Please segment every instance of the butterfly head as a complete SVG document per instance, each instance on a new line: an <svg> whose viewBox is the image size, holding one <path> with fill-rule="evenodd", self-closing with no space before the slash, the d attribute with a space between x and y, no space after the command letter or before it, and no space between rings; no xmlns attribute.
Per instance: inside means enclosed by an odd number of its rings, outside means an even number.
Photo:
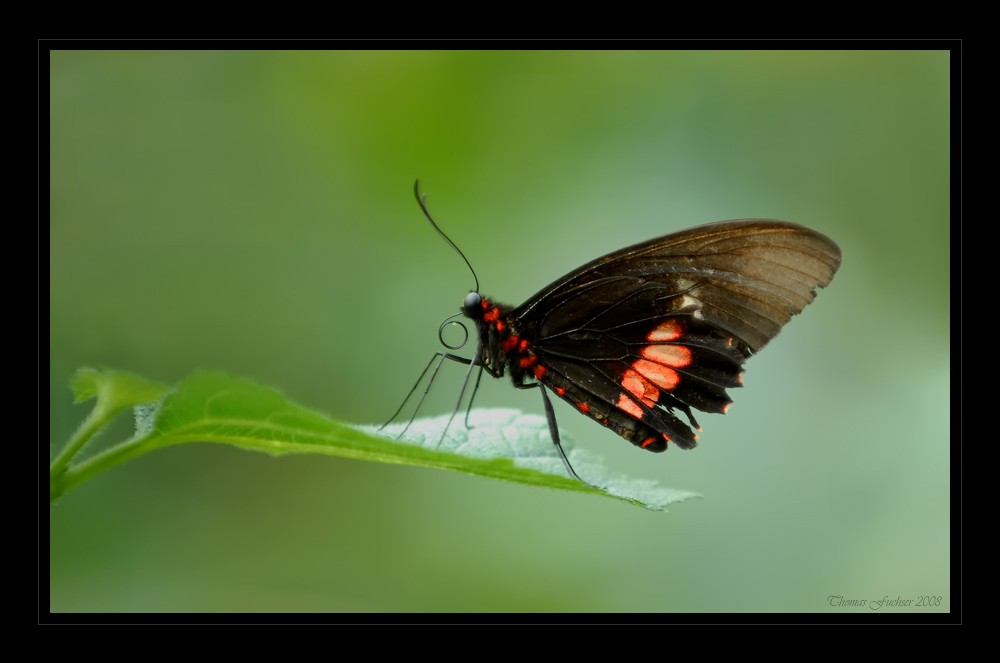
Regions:
<svg viewBox="0 0 1000 663"><path fill-rule="evenodd" d="M471 291L465 297L461 310L464 316L474 320L482 317L483 313L482 303L484 298L477 292Z"/></svg>

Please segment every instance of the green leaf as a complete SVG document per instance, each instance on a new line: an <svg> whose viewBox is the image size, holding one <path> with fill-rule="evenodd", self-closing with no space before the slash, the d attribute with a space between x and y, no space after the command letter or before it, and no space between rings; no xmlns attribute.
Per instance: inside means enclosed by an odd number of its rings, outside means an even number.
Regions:
<svg viewBox="0 0 1000 663"><path fill-rule="evenodd" d="M116 412L124 408L139 404L155 401L170 389L162 383L149 380L131 373L111 369L99 370L85 367L77 370L71 379L70 385L75 397L75 402L79 403L97 396L99 401L99 407Z"/></svg>
<svg viewBox="0 0 1000 663"><path fill-rule="evenodd" d="M271 454L317 453L364 460L437 468L534 485L609 496L655 510L697 495L692 493L657 487L654 482L632 479L607 471L596 456L574 447L571 440L563 438L563 446L579 475L595 486L589 486L569 477L550 440L545 418L509 410L474 410L468 430L457 416L444 440L437 444L449 418L445 416L416 420L401 440L394 439L403 427L399 424L380 433L373 427L356 427L341 423L294 403L275 390L217 372L196 372L182 382L157 405L138 409L137 422L139 429L131 440L67 471L66 490L104 469L156 448L189 442L217 442Z"/></svg>

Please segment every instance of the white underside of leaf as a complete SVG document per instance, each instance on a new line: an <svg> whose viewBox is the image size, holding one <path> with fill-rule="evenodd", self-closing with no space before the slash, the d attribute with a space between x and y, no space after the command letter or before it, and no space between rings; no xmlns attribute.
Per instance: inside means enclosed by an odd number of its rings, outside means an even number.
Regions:
<svg viewBox="0 0 1000 663"><path fill-rule="evenodd" d="M399 441L432 450L445 451L472 458L485 460L499 458L511 459L515 466L561 477L569 476L551 439L545 417L512 409L476 409L471 412L469 419L470 426L466 428L463 413L456 415L448 428L447 435L441 440L441 433L448 424L450 414L414 420ZM671 504L700 496L696 493L661 487L654 481L632 478L608 469L600 456L576 447L571 436L561 430L561 444L576 472L590 484L613 496L640 503L650 509L662 510ZM361 427L367 433L395 439L405 427L405 423L391 424L380 432L374 427Z"/></svg>

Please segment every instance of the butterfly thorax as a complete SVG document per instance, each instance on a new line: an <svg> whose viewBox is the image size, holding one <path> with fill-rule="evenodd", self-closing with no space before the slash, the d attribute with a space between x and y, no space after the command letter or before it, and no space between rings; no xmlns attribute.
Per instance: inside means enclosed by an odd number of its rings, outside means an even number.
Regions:
<svg viewBox="0 0 1000 663"><path fill-rule="evenodd" d="M472 291L467 297L462 309L464 315L475 322L478 335L479 359L494 375L498 377L509 371L515 386L520 386L532 378L540 380L545 376L546 368L538 363L538 356L532 351L530 339L523 338L512 314L514 307L501 304Z"/></svg>

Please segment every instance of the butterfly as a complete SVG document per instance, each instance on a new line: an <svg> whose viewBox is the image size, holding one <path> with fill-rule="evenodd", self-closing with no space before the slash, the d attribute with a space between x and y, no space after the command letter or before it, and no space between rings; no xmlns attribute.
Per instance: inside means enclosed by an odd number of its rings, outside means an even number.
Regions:
<svg viewBox="0 0 1000 663"><path fill-rule="evenodd" d="M519 306L506 305L480 293L478 278L465 256L432 219L416 183L416 197L430 223L465 260L477 282L462 303L461 314L475 326L477 347L471 359L447 352L436 352L417 384L435 361L451 360L470 366L455 409L457 413L472 372L478 368L476 389L483 372L500 379L507 373L516 388L540 390L551 438L570 474L580 480L562 449L550 392L639 448L662 453L671 443L684 450L695 447L700 429L692 410L724 414L732 402L726 390L742 386L742 364L775 337L784 325L814 299L816 289L829 285L841 262L840 248L825 235L795 223L765 219L747 219L710 223L635 244L593 260L549 284Z"/></svg>

